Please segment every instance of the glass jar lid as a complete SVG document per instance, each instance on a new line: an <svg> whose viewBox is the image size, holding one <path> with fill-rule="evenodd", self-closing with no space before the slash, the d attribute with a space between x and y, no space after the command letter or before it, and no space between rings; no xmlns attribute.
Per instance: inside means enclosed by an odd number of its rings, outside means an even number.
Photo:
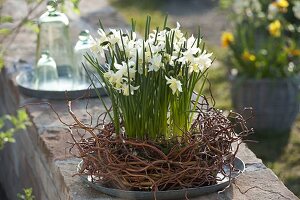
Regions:
<svg viewBox="0 0 300 200"><path fill-rule="evenodd" d="M58 11L57 10L57 1L55 0L49 0L47 3L47 11L43 14L40 17L38 21L39 24L43 23L60 22L67 26L69 25L69 21L66 15L65 14Z"/></svg>

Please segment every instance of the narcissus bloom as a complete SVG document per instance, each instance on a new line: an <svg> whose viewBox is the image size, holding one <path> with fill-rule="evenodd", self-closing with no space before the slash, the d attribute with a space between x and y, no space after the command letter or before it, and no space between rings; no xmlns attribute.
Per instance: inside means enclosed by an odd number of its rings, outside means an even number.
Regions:
<svg viewBox="0 0 300 200"><path fill-rule="evenodd" d="M182 83L178 80L172 77L172 75L169 79L166 75L165 77L167 81L167 85L168 83L170 88L171 88L173 95L178 92L182 92Z"/></svg>
<svg viewBox="0 0 300 200"><path fill-rule="evenodd" d="M289 6L289 2L286 0L277 0L275 3L277 7L282 8L287 8Z"/></svg>
<svg viewBox="0 0 300 200"><path fill-rule="evenodd" d="M250 52L246 50L246 51L243 52L242 57L243 60L249 62L249 61L254 62L256 60L256 56L255 55L250 53Z"/></svg>
<svg viewBox="0 0 300 200"><path fill-rule="evenodd" d="M281 33L281 24L279 20L277 20L269 24L268 29L270 34L275 37L280 37Z"/></svg>
<svg viewBox="0 0 300 200"><path fill-rule="evenodd" d="M233 41L234 43L234 37L232 33L228 32L223 32L221 38L221 43L222 47L228 47Z"/></svg>
<svg viewBox="0 0 300 200"><path fill-rule="evenodd" d="M122 86L121 91L122 89L122 93L126 96L129 96L129 94L134 95L134 91L139 89L139 86L137 86L135 87L130 84L131 85L124 83Z"/></svg>
<svg viewBox="0 0 300 200"><path fill-rule="evenodd" d="M289 55L294 56L300 56L300 49L286 48L286 51Z"/></svg>

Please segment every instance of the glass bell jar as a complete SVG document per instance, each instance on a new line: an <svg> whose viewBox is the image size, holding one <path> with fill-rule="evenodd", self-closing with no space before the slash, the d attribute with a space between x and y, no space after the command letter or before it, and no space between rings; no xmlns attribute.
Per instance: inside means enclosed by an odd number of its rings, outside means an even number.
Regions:
<svg viewBox="0 0 300 200"><path fill-rule="evenodd" d="M90 34L88 30L84 30L82 31L81 31L78 37L78 40L74 48L74 52L76 63L81 81L85 83L89 83L90 81L89 76L88 78L87 72L88 72L91 78L95 76L93 75L96 75L96 72L92 65L86 60L84 56L88 54L88 55L93 56L93 52L90 49L91 47L95 45L95 43ZM84 64L85 68L83 66Z"/></svg>
<svg viewBox="0 0 300 200"><path fill-rule="evenodd" d="M56 64L54 60L49 54L47 51L43 51L40 58L37 63L36 68L35 66L36 82L36 89L41 90L54 90L58 88L58 77L57 68Z"/></svg>
<svg viewBox="0 0 300 200"><path fill-rule="evenodd" d="M57 10L57 2L54 0L50 0L47 4L47 11L43 14L42 14L38 20L39 30L37 45L36 57L38 60L41 56L42 51L48 51L56 63L59 79L67 79L70 81L76 80L78 73L74 65L73 58L73 53L71 44L69 36L69 21L66 15L58 11Z"/></svg>

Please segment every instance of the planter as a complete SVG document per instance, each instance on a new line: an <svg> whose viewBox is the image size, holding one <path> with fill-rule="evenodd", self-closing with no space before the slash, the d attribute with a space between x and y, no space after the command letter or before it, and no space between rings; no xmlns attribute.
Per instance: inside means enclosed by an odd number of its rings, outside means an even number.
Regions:
<svg viewBox="0 0 300 200"><path fill-rule="evenodd" d="M223 190L230 184L233 178L235 178L244 171L244 164L236 155L238 149L242 139L252 131L247 129L238 133L233 130L233 127L245 127L245 120L239 115L233 113L227 117L221 112L204 104L198 104L204 107L198 115L189 132L185 133L180 139L170 139L166 140L162 139L153 141L149 140L140 140L132 138L125 138L121 135L117 136L114 133L113 123L109 123L98 129L82 124L71 109L71 101L69 104L69 113L77 123L70 125L69 130L74 142L70 150L71 152L74 146L78 149L76 156L82 159L82 161L77 169L77 173L83 181L95 189L109 195L130 199L184 199L184 197L192 197ZM83 137L79 133L85 130L87 134ZM77 131L71 131L75 128Z"/></svg>
<svg viewBox="0 0 300 200"><path fill-rule="evenodd" d="M236 78L232 80L231 96L232 94L232 101L234 109L239 112L243 112L245 107L252 107L253 111L254 117L248 122L250 127L253 127L257 131L265 131L280 132L289 131L299 111L299 104L298 91L299 91L297 79L293 78L287 79L263 79L261 80L245 79Z"/></svg>
<svg viewBox="0 0 300 200"><path fill-rule="evenodd" d="M230 184L230 178L237 178L240 174L244 172L245 166L244 162L237 157L236 157L233 163L235 171L231 171L229 166L224 165L223 169L229 177L223 178L223 174L219 173L220 181L215 184L201 187L189 188L177 190L157 191L158 192L148 191L138 191L122 190L113 188L103 187L101 184L92 182L90 176L86 175L81 175L80 177L82 181L89 185L93 188L105 194L116 197L121 198L127 199L144 200L152 200L155 196L155 199L160 200L172 200L189 198L193 198L198 196L223 190L225 188ZM81 161L78 166L77 171L80 172L82 165Z"/></svg>
<svg viewBox="0 0 300 200"><path fill-rule="evenodd" d="M106 110L94 120L87 110L87 114L92 118L90 124L84 123L72 110L71 102L68 102L69 113L74 121L73 125L68 125L73 141L72 149L77 147L76 157L83 159L77 174L84 178L89 184L105 193L114 196L118 194L123 198L156 199L172 199L198 195L223 189L232 181L234 171L244 171L236 165L236 154L243 138L252 132L245 124L243 117L237 113L231 112L226 116L219 110L210 106L207 99L202 95L204 84L192 100L197 83L202 80L203 85L212 62L212 54L203 49L200 35L187 37L180 30L180 25L172 29L165 27L160 31L154 31L150 33L150 24L151 18L147 16L145 40L136 39L134 31L135 27L133 22L132 32L112 29L107 34L103 29L99 29L99 38L93 49L105 60L105 65L99 64L98 60L90 56L86 56L87 60L97 71L111 100L111 108L99 97ZM244 128L242 132L237 132L236 127ZM173 196L168 196L169 192L174 192Z"/></svg>

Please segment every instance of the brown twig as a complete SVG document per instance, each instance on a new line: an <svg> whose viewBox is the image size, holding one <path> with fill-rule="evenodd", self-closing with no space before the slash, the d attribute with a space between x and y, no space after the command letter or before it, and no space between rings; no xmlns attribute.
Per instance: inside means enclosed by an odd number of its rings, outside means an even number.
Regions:
<svg viewBox="0 0 300 200"><path fill-rule="evenodd" d="M218 110L209 106L206 99L205 99L197 105L197 116L190 131L184 134L181 138L174 138L170 140L160 139L159 137L157 141L143 141L133 138L128 138L115 135L115 130L112 123L106 123L104 118L101 127L97 128L82 123L76 116L71 107L71 102L69 102L69 112L76 124L69 128L74 144L71 148L77 147L79 151L78 157L83 158L83 164L79 173L97 177L92 180L108 187L130 190L157 191L164 190L188 188L214 184L219 180L224 179L217 176L218 173L222 173L226 177L231 178L229 174L224 171L223 166L228 166L233 170L233 162L242 138L253 131L245 126L246 122L241 115L231 112L227 118ZM73 128L83 130L90 135L80 136L78 139L74 136L72 130ZM237 142L237 148L233 151L232 144ZM167 147L167 150L161 147ZM240 132L236 132L239 128Z"/></svg>

